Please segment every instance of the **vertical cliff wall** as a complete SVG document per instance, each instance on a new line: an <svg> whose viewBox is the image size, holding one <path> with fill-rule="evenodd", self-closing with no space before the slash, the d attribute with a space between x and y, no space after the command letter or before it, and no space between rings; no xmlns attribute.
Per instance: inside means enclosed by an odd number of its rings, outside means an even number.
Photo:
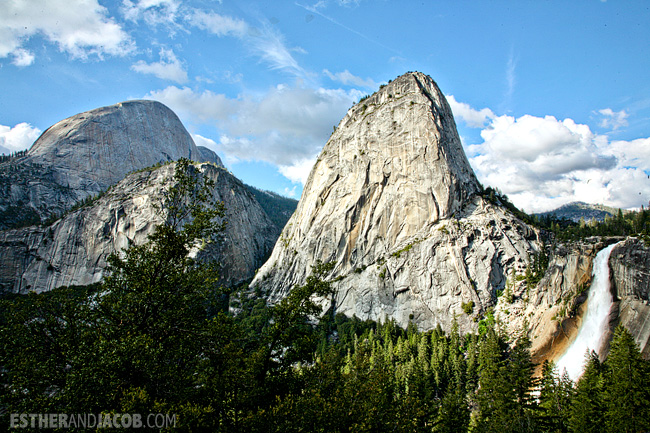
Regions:
<svg viewBox="0 0 650 433"><path fill-rule="evenodd" d="M294 285L304 283L312 265L320 261L336 264L331 277L336 280L335 306L338 312L378 320L390 317L405 327L410 319L424 330L440 325L449 327L455 315L465 331L476 328L474 317L496 303L496 292L504 288L508 272L522 272L540 246L537 232L503 208L487 201L479 195L481 188L467 160L457 133L451 110L442 92L430 77L417 72L404 74L352 107L329 139L311 172L296 211L283 230L271 256L252 283L268 290L272 302L285 296ZM475 306L471 315L465 314L462 305L471 301Z"/></svg>
<svg viewBox="0 0 650 433"><path fill-rule="evenodd" d="M128 176L94 202L69 214L47 227L36 226L0 232L0 290L7 292L47 291L60 286L91 284L100 281L105 274L108 256L132 245L144 243L156 225L163 221L164 215L153 206L161 201L162 193L171 180L175 164L169 164L153 170L145 170ZM231 285L250 279L270 251L277 237L277 229L245 186L225 169L206 163L199 166L203 174L216 182L212 192L214 200L224 202L226 209L226 228L220 242L209 245L198 253L197 259L213 260L222 265L220 275L222 284Z"/></svg>

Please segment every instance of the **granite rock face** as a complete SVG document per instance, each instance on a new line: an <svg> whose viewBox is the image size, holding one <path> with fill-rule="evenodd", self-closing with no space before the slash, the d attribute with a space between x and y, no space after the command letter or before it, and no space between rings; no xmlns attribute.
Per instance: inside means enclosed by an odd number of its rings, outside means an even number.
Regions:
<svg viewBox="0 0 650 433"><path fill-rule="evenodd" d="M78 201L94 196L123 179L128 173L163 162L174 161L182 157L197 161L207 161L222 166L219 157L207 148L199 149L176 115L168 108L159 102L142 100L125 102L81 113L61 121L46 130L32 146L26 156L14 159L0 165L0 229L34 223L54 215L60 215Z"/></svg>
<svg viewBox="0 0 650 433"><path fill-rule="evenodd" d="M494 309L495 318L510 335L517 335L524 327L528 328L532 344L531 351L534 361L540 365L546 359L554 359L563 352L575 336L580 325L585 301L593 278L593 261L598 251L608 244L600 238L586 241L555 245L549 252L550 258L548 266L543 278L536 286L530 287L524 279L523 273L509 275L510 293L500 297Z"/></svg>
<svg viewBox="0 0 650 433"><path fill-rule="evenodd" d="M337 312L378 320L392 318L405 327L411 319L424 331L440 324L448 330L455 314L463 331L477 326L471 317L463 313L462 303L474 302L474 312L482 312L496 303L496 293L504 288L509 272L524 272L534 253L541 248L537 232L504 209L489 202L479 195L481 188L467 160L457 133L451 110L443 94L430 77L420 73L408 73L396 79L350 109L326 144L310 174L296 211L283 230L270 258L260 270L252 283L268 290L271 302L286 295L293 286L304 282L316 262L334 262L335 307Z"/></svg>
<svg viewBox="0 0 650 433"><path fill-rule="evenodd" d="M613 309L613 325L622 324L631 332L646 359L650 358L650 248L642 240L635 238L629 238L612 249L609 262L611 272L612 290L615 302Z"/></svg>
<svg viewBox="0 0 650 433"><path fill-rule="evenodd" d="M32 291L40 292L67 285L86 285L100 281L104 275L109 255L131 245L144 243L156 225L163 221L164 215L157 212L152 204L160 202L162 192L172 177L175 164L171 163L158 168L131 174L93 202L68 214L48 227L34 226L0 232L0 291L21 293ZM225 203L227 225L220 242L208 244L206 248L196 252L199 260L215 260L222 265L221 282L229 286L250 279L268 255L278 235L277 230L246 187L226 170L209 163L199 165L202 174L214 180L213 198Z"/></svg>

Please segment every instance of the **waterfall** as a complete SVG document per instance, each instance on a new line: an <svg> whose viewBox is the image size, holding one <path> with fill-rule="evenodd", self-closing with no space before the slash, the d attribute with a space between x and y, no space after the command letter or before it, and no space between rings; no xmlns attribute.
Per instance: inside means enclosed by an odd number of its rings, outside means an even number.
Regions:
<svg viewBox="0 0 650 433"><path fill-rule="evenodd" d="M589 290L585 313L581 326L575 339L556 363L561 375L565 368L571 379L575 381L580 377L583 371L586 353L593 350L598 351L603 343L602 339L607 330L609 313L613 301L610 289L609 268L608 263L609 255L616 244L612 244L598 253L594 261L593 270L593 280Z"/></svg>

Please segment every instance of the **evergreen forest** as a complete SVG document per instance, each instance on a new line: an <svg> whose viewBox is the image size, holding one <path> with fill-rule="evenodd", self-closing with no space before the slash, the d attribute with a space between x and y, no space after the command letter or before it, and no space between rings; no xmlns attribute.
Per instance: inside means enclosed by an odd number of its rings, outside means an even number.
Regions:
<svg viewBox="0 0 650 433"><path fill-rule="evenodd" d="M210 201L208 180L201 178L190 162L182 160L162 203L168 214L167 222L159 226L144 245L134 246L110 258L110 275L99 284L85 287L67 287L40 294L6 295L0 299L0 422L8 429L11 413L167 413L176 415L176 425L167 431L208 432L639 432L650 430L650 368L626 328L616 328L607 360L601 363L595 353L585 353L585 374L575 383L548 363L541 366L541 375L535 375L526 328L517 335L506 335L493 320L487 320L477 334L460 334L456 325L448 334L439 328L421 333L413 324L404 330L389 320L378 323L324 311L316 299L327 300L333 292L327 277L331 264L317 264L304 285L293 289L279 304L267 305L262 288L225 289L218 286L214 264L195 262L188 253L197 242L215 236L222 227L223 207Z"/></svg>

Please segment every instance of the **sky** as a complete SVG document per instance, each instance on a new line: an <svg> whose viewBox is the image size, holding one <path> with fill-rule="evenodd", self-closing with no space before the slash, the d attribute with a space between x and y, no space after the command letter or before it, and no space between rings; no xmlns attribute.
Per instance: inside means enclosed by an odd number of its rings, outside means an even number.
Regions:
<svg viewBox="0 0 650 433"><path fill-rule="evenodd" d="M156 99L174 110L197 143L217 151L228 169L247 184L299 199L309 171L332 131L354 102L407 71L422 71L436 80L452 107L465 152L481 183L502 190L519 207L529 213L550 210L575 200L624 208L648 207L650 183L650 3L646 0L503 1L435 0L310 0L284 1L172 0L0 0L0 154L29 148L42 131L62 119L84 111L133 99Z"/></svg>

